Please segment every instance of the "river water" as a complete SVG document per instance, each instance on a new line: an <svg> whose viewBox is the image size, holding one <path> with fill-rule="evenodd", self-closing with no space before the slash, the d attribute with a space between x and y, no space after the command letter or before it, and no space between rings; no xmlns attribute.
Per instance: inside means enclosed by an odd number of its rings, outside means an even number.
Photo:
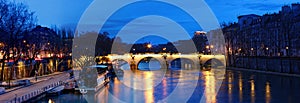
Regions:
<svg viewBox="0 0 300 103"><path fill-rule="evenodd" d="M225 78L216 77L213 72L209 71L185 70L167 70L162 72L160 71L137 71L133 73L129 70L124 70L124 74L112 81L94 97L99 102L117 102L140 103L145 102L149 103L156 102L189 102L193 103L202 101L203 102L208 101L215 103L298 103L300 96L300 78L294 77L266 74L254 72L233 70L226 70ZM87 103L83 95L75 94L64 94L59 96L45 97L38 100L39 103L63 103L72 101L75 103ZM217 89L217 80L224 80L220 86L220 89ZM133 74L137 79L132 79ZM184 78L182 74L187 74ZM195 90L192 86L196 86Z"/></svg>

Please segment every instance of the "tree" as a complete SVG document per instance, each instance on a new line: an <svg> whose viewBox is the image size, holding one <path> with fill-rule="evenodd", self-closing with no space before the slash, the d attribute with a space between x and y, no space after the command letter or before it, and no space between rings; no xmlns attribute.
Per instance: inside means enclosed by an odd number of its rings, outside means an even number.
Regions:
<svg viewBox="0 0 300 103"><path fill-rule="evenodd" d="M8 40L5 46L5 55L3 59L2 64L4 65L4 61L12 59L14 63L13 64L11 68L14 68L18 60L21 56L21 48L20 39L19 39L23 34L31 29L35 26L36 17L34 16L34 12L31 12L26 5L22 3L10 2L9 2L5 0L0 0L0 29L8 35ZM3 73L4 67L3 65L2 67L1 76L0 80L3 80ZM11 74L10 77L8 78L11 78Z"/></svg>
<svg viewBox="0 0 300 103"><path fill-rule="evenodd" d="M193 41L196 47L198 52L201 52L205 50L205 46L207 45L208 41L208 39L205 33L201 33L203 34L195 34L192 38Z"/></svg>
<svg viewBox="0 0 300 103"><path fill-rule="evenodd" d="M107 55L111 53L111 49L113 41L114 40L109 37L109 33L105 32L104 32L101 34L96 33L98 34L96 45L95 52L97 53L94 55L98 56L102 56Z"/></svg>

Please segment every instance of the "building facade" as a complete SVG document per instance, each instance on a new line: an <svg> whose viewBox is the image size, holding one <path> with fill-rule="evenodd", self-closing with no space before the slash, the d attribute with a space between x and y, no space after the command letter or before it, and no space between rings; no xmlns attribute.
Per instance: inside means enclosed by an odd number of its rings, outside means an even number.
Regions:
<svg viewBox="0 0 300 103"><path fill-rule="evenodd" d="M271 14L265 14L261 16L253 14L238 16L238 23L232 23L223 27L223 31L226 43L227 53L232 55L251 56L289 56L296 57L300 56L300 4L293 4L291 5L287 5L282 7L282 8L279 12Z"/></svg>

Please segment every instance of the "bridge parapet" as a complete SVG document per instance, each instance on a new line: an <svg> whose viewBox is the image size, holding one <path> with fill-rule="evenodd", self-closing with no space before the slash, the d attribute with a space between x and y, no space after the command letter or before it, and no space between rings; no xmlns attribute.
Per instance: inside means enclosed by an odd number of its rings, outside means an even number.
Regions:
<svg viewBox="0 0 300 103"><path fill-rule="evenodd" d="M156 59L164 64L166 62L170 63L174 60L179 59L187 59L193 61L193 62L195 65L204 64L208 62L208 61L215 60L218 62L222 63L225 67L226 63L225 55L202 55L194 53L192 54L171 54L173 55L167 54L129 54L119 55L113 54L106 56L104 56L108 58L112 61L119 60L123 60L129 63L135 63L136 65L144 58L151 57Z"/></svg>

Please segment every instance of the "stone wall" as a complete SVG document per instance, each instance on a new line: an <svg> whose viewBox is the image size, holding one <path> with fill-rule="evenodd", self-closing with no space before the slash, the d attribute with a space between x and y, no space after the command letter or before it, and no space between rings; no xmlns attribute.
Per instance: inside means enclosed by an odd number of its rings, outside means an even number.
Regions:
<svg viewBox="0 0 300 103"><path fill-rule="evenodd" d="M236 57L231 56L230 58L230 55L227 62L229 67L235 67L248 69L257 70L275 72L282 73L295 74L299 74L300 76L300 58L292 57L257 57L239 56L234 56Z"/></svg>

